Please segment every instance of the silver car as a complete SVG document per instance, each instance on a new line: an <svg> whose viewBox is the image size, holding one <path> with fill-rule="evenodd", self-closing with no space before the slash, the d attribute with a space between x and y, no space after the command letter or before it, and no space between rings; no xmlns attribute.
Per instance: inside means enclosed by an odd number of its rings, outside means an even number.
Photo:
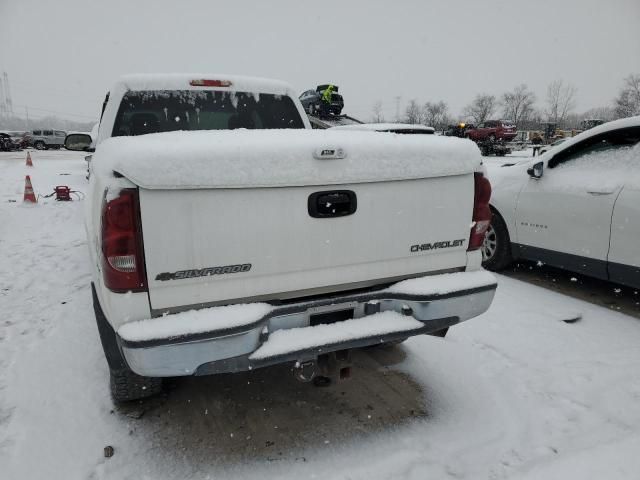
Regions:
<svg viewBox="0 0 640 480"><path fill-rule="evenodd" d="M63 146L67 134L63 131L53 130L33 130L31 134L31 145L39 150L43 150L51 148L59 149Z"/></svg>

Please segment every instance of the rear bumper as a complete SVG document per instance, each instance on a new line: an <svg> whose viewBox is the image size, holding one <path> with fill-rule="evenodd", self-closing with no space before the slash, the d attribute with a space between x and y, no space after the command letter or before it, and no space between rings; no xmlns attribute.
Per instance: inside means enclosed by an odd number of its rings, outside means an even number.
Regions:
<svg viewBox="0 0 640 480"><path fill-rule="evenodd" d="M118 343L129 367L139 375L154 377L201 375L243 371L280 363L311 360L322 354L345 349L356 348L434 332L482 314L488 309L493 299L497 284L491 274L486 274L485 280L474 286L440 293L392 292L385 290L349 296L336 296L326 299L307 301L272 308L267 314L245 326L195 333L190 333L133 341L118 330ZM310 326L310 318L314 315L352 309L353 320L317 327ZM384 312L390 312L375 319L376 327L372 329L375 316ZM437 283L437 275L429 278ZM453 274L463 276L470 273Z"/></svg>

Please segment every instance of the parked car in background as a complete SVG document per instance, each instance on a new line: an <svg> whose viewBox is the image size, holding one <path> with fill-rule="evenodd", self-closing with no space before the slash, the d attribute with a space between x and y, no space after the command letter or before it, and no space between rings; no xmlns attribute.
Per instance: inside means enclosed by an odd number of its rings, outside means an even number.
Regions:
<svg viewBox="0 0 640 480"><path fill-rule="evenodd" d="M532 260L640 289L640 175L640 115L603 124L569 139L536 159L517 164L487 165L488 175L493 187L491 203L493 218L485 239L483 251L483 265L490 270L501 270L516 259Z"/></svg>
<svg viewBox="0 0 640 480"><path fill-rule="evenodd" d="M475 125L468 123L461 122L455 125L450 125L444 130L443 134L446 136L455 136L461 138L465 138L467 130L475 129Z"/></svg>
<svg viewBox="0 0 640 480"><path fill-rule="evenodd" d="M331 94L331 103L327 106L323 102L322 97L324 92L330 85L328 84L316 86L316 90L309 90L304 92L300 95L299 99L307 113L313 115L317 113L331 113L335 115L340 115L344 106L344 101L342 96L338 92L339 87L334 85L332 86L333 90Z"/></svg>
<svg viewBox="0 0 640 480"><path fill-rule="evenodd" d="M417 124L385 123L370 123L366 124L357 124L332 127L333 130L343 130L366 131L386 132L402 134L428 134L433 135L435 132L435 128Z"/></svg>
<svg viewBox="0 0 640 480"><path fill-rule="evenodd" d="M29 133L25 131L5 131L4 133L10 136L12 142L16 149L21 149L29 147Z"/></svg>
<svg viewBox="0 0 640 480"><path fill-rule="evenodd" d="M0 151L9 151L16 150L16 148L12 140L10 135L6 133L0 133Z"/></svg>
<svg viewBox="0 0 640 480"><path fill-rule="evenodd" d="M488 120L474 128L467 128L465 131L465 136L475 141L497 141L495 140L509 141L516 137L517 131L516 126L507 121L501 120Z"/></svg>
<svg viewBox="0 0 640 480"><path fill-rule="evenodd" d="M39 150L43 150L52 148L55 149L59 149L63 146L67 134L63 131L55 130L33 130L31 134L31 145Z"/></svg>

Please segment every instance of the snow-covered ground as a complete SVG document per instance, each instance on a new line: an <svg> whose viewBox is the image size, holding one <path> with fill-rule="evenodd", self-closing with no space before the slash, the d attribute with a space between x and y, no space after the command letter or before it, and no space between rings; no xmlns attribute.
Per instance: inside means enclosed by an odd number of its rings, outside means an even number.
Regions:
<svg viewBox="0 0 640 480"><path fill-rule="evenodd" d="M82 153L32 152L34 168L24 166L25 153L0 153L0 479L109 479L328 478L400 478L637 479L640 465L640 320L500 275L496 300L487 314L451 329L446 338L418 337L391 349L370 350L355 357L354 379L326 389L298 383L281 367L239 375L178 380L163 398L139 405L140 410L115 409L109 397L106 366L98 339L91 306L82 202L60 203L43 198L36 207L21 204L25 173L30 174L37 194L46 194L61 183L83 192L85 168ZM113 445L114 457L105 458L102 449ZM583 319L575 323L562 322L580 313Z"/></svg>

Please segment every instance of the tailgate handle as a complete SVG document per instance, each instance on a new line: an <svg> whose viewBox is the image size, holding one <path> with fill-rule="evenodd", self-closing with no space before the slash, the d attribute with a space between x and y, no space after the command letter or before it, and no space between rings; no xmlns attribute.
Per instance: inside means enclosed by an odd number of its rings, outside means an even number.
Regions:
<svg viewBox="0 0 640 480"><path fill-rule="evenodd" d="M310 216L314 218L327 218L347 216L355 213L357 206L357 198L355 192L348 190L336 190L334 191L326 191L316 192L310 195L308 199L308 211Z"/></svg>

